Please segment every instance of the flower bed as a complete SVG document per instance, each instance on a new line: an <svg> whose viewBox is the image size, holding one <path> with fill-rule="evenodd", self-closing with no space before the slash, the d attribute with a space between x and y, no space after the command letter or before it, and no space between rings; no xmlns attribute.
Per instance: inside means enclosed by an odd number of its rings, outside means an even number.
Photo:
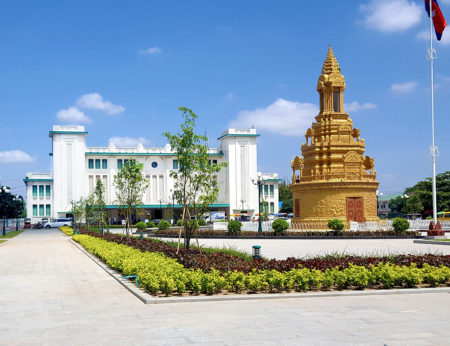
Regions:
<svg viewBox="0 0 450 346"><path fill-rule="evenodd" d="M73 236L73 229L71 227L67 226L62 226L58 228L66 235L69 236Z"/></svg>
<svg viewBox="0 0 450 346"><path fill-rule="evenodd" d="M170 258L159 252L143 252L135 248L96 237L83 234L73 236L73 239L83 245L87 250L103 260L112 268L119 271L124 275L137 275L140 286L151 293L168 295L185 293L196 294L200 293L209 294L234 292L235 293L279 292L338 289L363 289L367 287L378 288L407 287L414 287L424 284L435 286L450 283L450 267L442 265L436 267L424 262L420 268L414 262L407 265L399 265L379 262L375 265L371 264L367 267L350 263L343 270L337 266L323 270L306 268L299 266L283 272L272 269L254 269L248 273L236 270L223 272L213 269L206 271L185 267L174 259Z"/></svg>
<svg viewBox="0 0 450 346"><path fill-rule="evenodd" d="M412 231L405 232L401 235L396 234L394 231L344 231L337 235L335 231L299 231L295 232L291 231L287 231L282 235L276 234L272 231L254 232L256 231L242 231L237 235L231 235L227 230L198 229L196 233L200 237L210 238L215 237L225 238L229 237L236 238L244 238L249 237L253 238L266 237L274 238L272 237L291 238L289 237L303 238L357 238L361 237L380 238L411 238L420 237L420 232ZM179 237L179 228L171 228L171 229L159 231L152 231L148 233L157 236Z"/></svg>
<svg viewBox="0 0 450 346"><path fill-rule="evenodd" d="M450 266L450 256L429 255L396 255L380 257L364 257L347 255L343 256L327 256L319 258L306 259L290 258L283 260L268 260L262 259L249 261L238 257L223 253L211 253L201 252L197 249L191 249L188 254L182 248L177 255L176 248L159 241L155 241L148 238L142 239L115 234L107 234L101 235L90 232L85 232L86 234L133 247L142 251L157 252L163 252L167 257L175 259L187 268L201 269L206 271L213 268L223 273L236 270L246 273L251 273L254 269L261 270L268 270L287 271L291 269L296 268L300 265L305 268L322 270L331 269L337 266L340 270L348 267L350 263L366 267L380 263L389 263L399 265L409 265L414 262L420 268L426 263L436 266L443 265Z"/></svg>

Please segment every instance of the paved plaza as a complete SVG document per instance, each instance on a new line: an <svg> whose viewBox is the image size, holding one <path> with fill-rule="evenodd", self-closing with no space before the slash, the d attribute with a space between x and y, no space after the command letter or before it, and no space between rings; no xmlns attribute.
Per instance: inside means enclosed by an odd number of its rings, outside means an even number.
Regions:
<svg viewBox="0 0 450 346"><path fill-rule="evenodd" d="M0 345L88 345L193 344L296 345L359 344L388 345L409 344L447 344L450 337L449 327L450 293L400 294L394 295L358 296L240 301L185 303L154 305L145 305L117 282L76 247L58 230L29 230L0 246ZM285 241L269 240L260 242L266 251L282 246L287 256L301 242L293 241L291 246ZM319 241L301 241L310 246L323 247ZM370 241L356 241L364 244Z"/></svg>

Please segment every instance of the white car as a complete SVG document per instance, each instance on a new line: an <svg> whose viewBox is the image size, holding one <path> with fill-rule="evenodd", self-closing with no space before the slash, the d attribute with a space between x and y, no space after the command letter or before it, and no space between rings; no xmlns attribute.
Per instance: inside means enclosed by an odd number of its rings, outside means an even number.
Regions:
<svg viewBox="0 0 450 346"><path fill-rule="evenodd" d="M43 223L43 227L46 228L57 228L63 226L67 226L71 227L72 225L72 219L64 218L60 218L62 219L52 219L48 222Z"/></svg>

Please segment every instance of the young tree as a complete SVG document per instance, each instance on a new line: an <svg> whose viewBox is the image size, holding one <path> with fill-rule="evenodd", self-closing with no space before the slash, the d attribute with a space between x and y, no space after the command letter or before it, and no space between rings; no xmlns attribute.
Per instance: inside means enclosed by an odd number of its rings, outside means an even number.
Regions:
<svg viewBox="0 0 450 346"><path fill-rule="evenodd" d="M85 210L86 210L85 206L86 202L84 198L82 197L77 201L72 201L72 210L71 210L73 217L73 227L75 232L77 226L78 224L78 230L80 229L81 225L82 222L85 217Z"/></svg>
<svg viewBox="0 0 450 346"><path fill-rule="evenodd" d="M282 207L280 210L280 212L288 213L292 213L293 210L292 205L293 207L292 199L293 201L292 193L290 190L289 186L286 181L282 181L278 186L279 196L279 201L283 202Z"/></svg>
<svg viewBox="0 0 450 346"><path fill-rule="evenodd" d="M181 132L174 134L168 132L164 133L170 144L173 152L177 154L178 169L171 171L170 175L174 180L175 197L178 203L183 206L182 218L184 221L180 230L178 246L178 252L180 245L181 235L184 231L184 239L185 249L189 251L191 236L198 226L198 222L191 221L191 216L196 217L205 210L207 204L208 206L217 199L218 191L218 186L216 180L216 175L227 163L212 164L208 159L208 149L206 137L195 133L196 119L199 117L191 110L184 107L178 107L184 116L184 121L181 125Z"/></svg>
<svg viewBox="0 0 450 346"><path fill-rule="evenodd" d="M413 214L420 213L424 210L424 208L420 199L418 195L416 194L414 194L407 199L405 209L404 207L404 212Z"/></svg>
<svg viewBox="0 0 450 346"><path fill-rule="evenodd" d="M117 202L119 210L126 220L126 232L127 236L131 236L131 216L136 213L137 208L143 204L142 199L142 194L148 188L148 183L143 174L144 163L140 163L133 159L129 159L115 176L114 179L114 185L116 190Z"/></svg>
<svg viewBox="0 0 450 346"><path fill-rule="evenodd" d="M94 207L95 209L96 217L99 227L102 227L106 225L106 216L107 218L106 205L104 199L105 189L103 184L99 178L96 183L96 186L94 192Z"/></svg>
<svg viewBox="0 0 450 346"><path fill-rule="evenodd" d="M90 194L84 201L84 214L86 226L88 231L89 231L89 227L91 222L93 218L93 213L95 208L94 203L94 195Z"/></svg>

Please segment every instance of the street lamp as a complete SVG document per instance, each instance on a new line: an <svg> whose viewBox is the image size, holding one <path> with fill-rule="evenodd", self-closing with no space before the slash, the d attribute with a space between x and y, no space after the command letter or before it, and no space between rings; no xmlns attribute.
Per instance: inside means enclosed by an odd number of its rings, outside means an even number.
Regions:
<svg viewBox="0 0 450 346"><path fill-rule="evenodd" d="M378 189L376 192L377 200L377 215L378 217L380 207L379 204L379 198L382 198L383 197L383 193L381 191L380 193Z"/></svg>
<svg viewBox="0 0 450 346"><path fill-rule="evenodd" d="M2 199L2 204L3 222L3 230L2 235L6 237L6 199L7 197L3 198ZM0 194L9 194L10 190L10 188L6 186L1 186L0 189ZM3 195L2 197L4 197Z"/></svg>
<svg viewBox="0 0 450 346"><path fill-rule="evenodd" d="M242 206L241 210L244 210L244 204L246 200L244 199L242 199L240 200L241 204L241 208Z"/></svg>
<svg viewBox="0 0 450 346"><path fill-rule="evenodd" d="M399 196L401 197L403 201L403 205L402 210L405 206L406 208L406 199L410 198L409 197L409 195L405 194L401 195L403 196Z"/></svg>
<svg viewBox="0 0 450 346"><path fill-rule="evenodd" d="M159 200L160 207L161 219L163 219L162 207L162 203L163 201L164 200L160 199Z"/></svg>
<svg viewBox="0 0 450 346"><path fill-rule="evenodd" d="M261 195L262 185L264 184L261 173L259 172L258 171L257 179L252 179L252 183L258 186L258 201L259 209L258 228L258 232L262 232L261 213Z"/></svg>

